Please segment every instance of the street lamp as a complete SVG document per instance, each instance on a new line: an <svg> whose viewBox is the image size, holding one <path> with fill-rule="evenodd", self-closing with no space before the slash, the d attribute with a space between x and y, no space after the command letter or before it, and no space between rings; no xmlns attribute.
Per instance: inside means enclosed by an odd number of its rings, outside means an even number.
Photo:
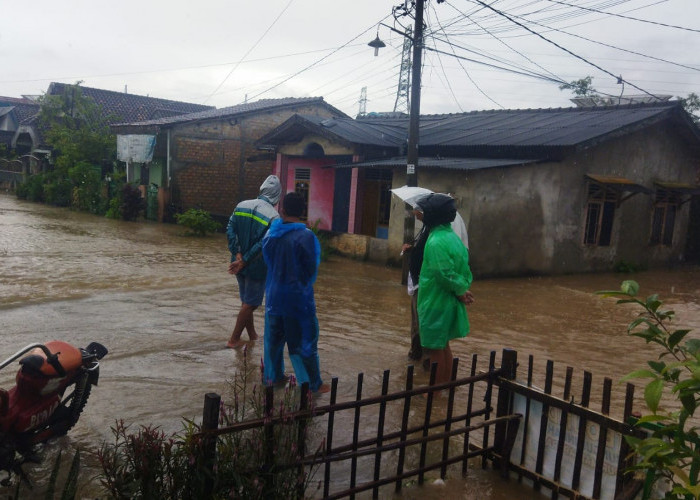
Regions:
<svg viewBox="0 0 700 500"><path fill-rule="evenodd" d="M376 38L372 41L368 43L369 46L374 48L374 57L378 56L379 47L380 48L382 48L386 46L384 42L379 38L378 32Z"/></svg>

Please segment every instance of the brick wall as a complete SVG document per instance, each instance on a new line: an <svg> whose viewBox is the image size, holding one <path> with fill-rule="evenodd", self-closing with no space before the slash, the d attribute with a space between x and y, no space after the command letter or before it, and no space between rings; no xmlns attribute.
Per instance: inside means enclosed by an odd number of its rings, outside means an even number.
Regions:
<svg viewBox="0 0 700 500"><path fill-rule="evenodd" d="M273 172L275 162L272 156L269 160L241 161L263 153L254 147L255 141L285 121L295 113L331 116L330 111L316 105L306 105L295 108L261 113L241 118L225 118L209 122L183 125L175 128L171 136L174 203L180 206L183 211L189 208L201 208L219 216L228 216L240 200L257 197L261 183Z"/></svg>

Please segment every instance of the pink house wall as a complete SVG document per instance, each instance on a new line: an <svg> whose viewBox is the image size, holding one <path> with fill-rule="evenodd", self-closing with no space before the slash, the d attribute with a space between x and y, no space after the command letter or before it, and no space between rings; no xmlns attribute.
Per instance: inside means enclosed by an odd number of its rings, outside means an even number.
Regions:
<svg viewBox="0 0 700 500"><path fill-rule="evenodd" d="M314 159L283 157L279 154L275 172L280 178L284 194L294 191L296 168L310 168L308 220L308 224L312 225L319 221L318 229L331 230L332 226L335 171L331 168L320 168L327 165L333 164L332 160L327 159Z"/></svg>

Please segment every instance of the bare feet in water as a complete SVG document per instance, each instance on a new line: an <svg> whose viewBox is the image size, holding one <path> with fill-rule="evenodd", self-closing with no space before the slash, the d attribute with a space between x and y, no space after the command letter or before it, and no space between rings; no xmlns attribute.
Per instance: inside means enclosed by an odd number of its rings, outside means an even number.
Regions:
<svg viewBox="0 0 700 500"><path fill-rule="evenodd" d="M230 348L235 349L243 346L247 343L246 342L240 339L239 339L235 341L228 341L226 345L227 348Z"/></svg>

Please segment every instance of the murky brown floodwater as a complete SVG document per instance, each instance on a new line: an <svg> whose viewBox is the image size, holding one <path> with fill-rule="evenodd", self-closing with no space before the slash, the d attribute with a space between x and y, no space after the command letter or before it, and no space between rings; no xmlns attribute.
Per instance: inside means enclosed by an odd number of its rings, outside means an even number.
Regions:
<svg viewBox="0 0 700 500"><path fill-rule="evenodd" d="M58 339L82 346L95 339L111 350L102 363L101 378L76 429L49 447L49 453L63 447L96 450L103 440L113 441L110 428L118 418L134 424L157 424L168 432L180 431L182 418L200 418L205 392L226 392L227 382L241 365L241 353L224 348L239 303L234 278L226 273L228 254L223 234L201 239L181 237L181 227L151 223L128 223L16 200L12 195L0 195L0 314L3 334L0 338L0 358L4 359L28 343ZM454 354L466 362L476 352L485 360L489 352L507 347L519 350L522 363L532 353L537 364L535 380L541 377L546 359L554 360L561 373L566 366L593 372L595 381L607 376L616 381L651 358L642 341L625 336L625 326L637 312L594 295L594 290L617 289L623 279L637 279L644 294L656 293L677 311L678 321L700 335L700 267L680 270L643 272L633 275L606 274L476 281L472 288L477 301L470 309L472 335L452 344ZM400 382L407 367L409 302L397 269L336 258L322 264L316 289L321 336L319 348L324 378L339 377L339 399L354 399L357 372L365 373L365 394L377 394L384 369L390 369ZM451 479L445 487L429 486L404 493L404 498L456 498L489 500L544 498L477 468L466 481ZM2 387L11 386L15 369L8 366L0 376ZM263 352L260 340L251 347L251 359L258 360ZM95 486L85 485L82 496L97 497ZM48 474L46 464L33 473ZM262 313L255 317L262 333Z"/></svg>

